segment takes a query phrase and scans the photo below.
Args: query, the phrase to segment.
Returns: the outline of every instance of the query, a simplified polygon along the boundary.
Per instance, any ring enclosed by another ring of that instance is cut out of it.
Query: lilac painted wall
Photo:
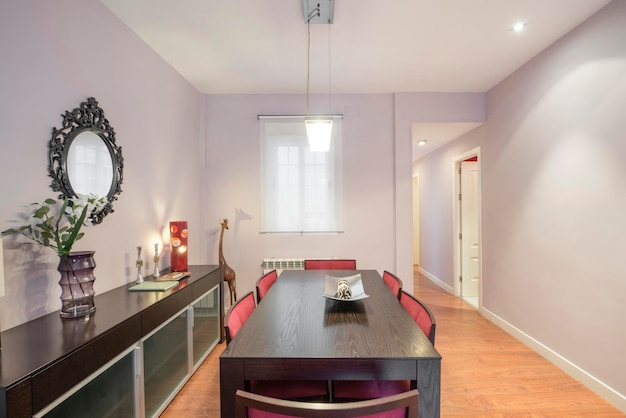
[[[205,177],[208,181],[208,192],[203,214],[210,222],[207,234],[212,262],[217,260],[219,229],[218,218],[228,217],[231,227],[224,236],[224,253],[227,261],[237,274],[237,283],[240,294],[254,289],[254,285],[262,271],[261,264],[264,258],[279,257],[337,257],[356,258],[358,268],[382,270],[394,266],[393,227],[394,200],[393,193],[393,101],[391,95],[332,95],[333,112],[343,113],[343,165],[344,219],[345,233],[334,235],[288,235],[259,233],[260,194],[259,114],[291,114],[304,113],[305,97],[301,95],[208,95],[207,100],[207,168]],[[316,100],[312,98],[312,112],[316,113]],[[319,102],[328,103],[325,98]]]
[[[53,127],[61,126],[61,114],[76,107],[88,97],[95,96],[116,132],[117,142],[123,149],[124,163],[123,191],[114,205],[114,211],[99,225],[85,229],[86,236],[74,249],[95,249],[97,263],[95,289],[100,293],[135,279],[136,245],[144,246],[145,275],[152,271],[153,244],[162,235],[168,241],[167,231],[161,231],[170,219],[187,219],[190,224],[190,262],[208,262],[199,233],[202,224],[197,197],[203,191],[204,113],[202,96],[114,16],[97,0],[20,1],[0,1],[0,121],[2,156],[0,167],[0,229],[5,230],[23,211],[23,206],[55,195],[49,186],[50,180],[47,176],[47,146]],[[0,299],[0,328],[4,330],[59,308],[58,259],[53,251],[34,245],[18,246],[14,239],[4,237],[5,284],[6,295]],[[162,266],[169,265],[169,256],[166,252]]]
[[[623,258],[626,229],[626,119],[623,114],[626,107],[626,1],[614,1],[487,93],[487,122],[482,129],[483,313],[503,326],[591,387],[626,413],[626,332],[624,326],[626,315],[626,283]],[[451,178],[442,177],[453,147],[474,147],[463,139],[419,162],[421,197],[423,216],[442,212],[442,219],[434,222],[447,230],[453,201],[439,189],[452,190]],[[449,283],[452,259],[439,260],[427,248],[430,244],[428,226],[423,226],[421,262],[444,282]],[[439,245],[439,251],[452,254],[452,239]]]
[[[331,112],[343,114],[343,183],[345,234],[315,236],[259,234],[259,209],[260,167],[258,114],[304,114],[305,97],[301,95],[208,95],[207,100],[207,197],[204,205],[204,217],[210,221],[206,234],[212,261],[217,261],[219,230],[218,218],[228,217],[232,226],[224,237],[224,251],[227,262],[236,271],[239,294],[252,290],[262,271],[262,259],[274,257],[338,257],[357,258],[357,267],[365,269],[389,270],[399,274],[408,289],[412,289],[411,146],[411,123],[415,121],[482,121],[484,116],[484,94],[370,94],[333,95]],[[328,112],[328,98],[324,95],[311,97],[311,112]]]

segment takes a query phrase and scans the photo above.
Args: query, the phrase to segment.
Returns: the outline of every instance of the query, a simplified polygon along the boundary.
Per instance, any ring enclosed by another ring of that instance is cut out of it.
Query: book
[[[180,283],[177,281],[146,281],[135,285],[129,288],[129,291],[165,291],[177,286]]]

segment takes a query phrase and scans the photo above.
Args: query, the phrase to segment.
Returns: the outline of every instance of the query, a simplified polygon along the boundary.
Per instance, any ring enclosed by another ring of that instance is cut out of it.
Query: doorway
[[[481,215],[480,204],[481,200],[480,177],[480,147],[454,158],[455,188],[454,194],[456,203],[455,208],[455,284],[454,288],[456,296],[460,297],[475,308],[480,310],[481,304]]]

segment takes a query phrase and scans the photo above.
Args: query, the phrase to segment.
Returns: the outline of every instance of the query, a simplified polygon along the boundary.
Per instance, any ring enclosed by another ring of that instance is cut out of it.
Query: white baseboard
[[[483,307],[480,313],[490,321],[517,339],[542,356],[607,401],[626,414],[626,397],[615,390],[559,354],[543,344]]]
[[[565,358],[540,342],[528,335],[493,313],[481,306],[479,313],[491,322],[533,350],[553,364],[597,394],[622,412],[626,414],[626,397]],[[454,295],[453,288],[419,266],[419,271],[430,280],[452,295]]]
[[[422,268],[423,267],[418,267],[419,272],[425,276],[430,280],[436,284],[447,292],[452,295],[454,295],[454,289],[450,286],[444,282],[439,279],[435,276]]]

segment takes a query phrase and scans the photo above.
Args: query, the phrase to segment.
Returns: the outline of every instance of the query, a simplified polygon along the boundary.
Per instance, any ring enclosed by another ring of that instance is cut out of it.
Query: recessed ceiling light
[[[417,144],[422,146],[426,144],[427,142],[426,140],[422,139],[423,140],[419,140],[417,143]]]
[[[516,32],[521,32],[526,27],[527,23],[523,22],[518,22],[512,26],[511,31]]]

